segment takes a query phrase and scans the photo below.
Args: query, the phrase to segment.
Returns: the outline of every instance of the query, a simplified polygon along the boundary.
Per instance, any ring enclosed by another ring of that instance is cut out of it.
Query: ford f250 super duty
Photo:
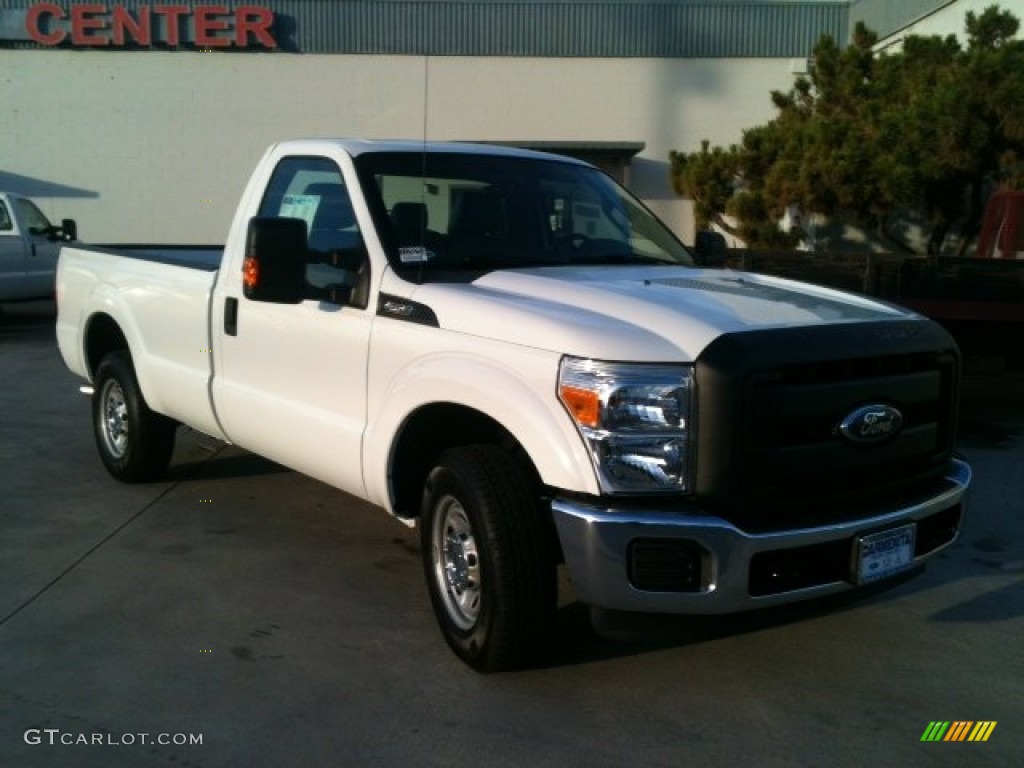
[[[919,315],[865,298],[776,278],[703,267],[655,217],[610,178],[583,162],[528,151],[450,143],[299,140],[269,148],[244,191],[222,253],[180,247],[119,250],[65,246],[59,262],[57,336],[66,365],[92,384],[92,422],[99,454],[110,474],[128,482],[157,479],[168,465],[179,423],[242,447],[356,495],[420,527],[426,583],[444,638],[461,659],[482,672],[524,664],[548,643],[558,601],[558,566],[563,562],[577,600],[601,608],[634,612],[716,614],[774,605],[859,587],[916,567],[957,539],[971,470],[953,454],[959,383],[959,350],[942,328]]]
[[[7,192],[0,192],[0,302],[19,301],[53,297],[56,268],[60,243],[76,239],[77,228],[73,219],[64,219],[60,226],[53,225],[32,201],[27,198]]]

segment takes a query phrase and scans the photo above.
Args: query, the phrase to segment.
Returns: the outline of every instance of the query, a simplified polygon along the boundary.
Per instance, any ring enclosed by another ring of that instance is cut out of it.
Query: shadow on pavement
[[[52,333],[56,320],[56,305],[52,300],[17,303],[8,303],[0,304],[0,337],[23,335],[26,330],[36,330],[45,329]]]
[[[236,478],[288,473],[289,469],[254,454],[245,453],[240,455],[222,456],[215,455],[201,460],[174,464],[170,467],[165,477],[166,481],[186,481]]]
[[[748,634],[800,622],[849,608],[902,586],[920,573],[919,568],[881,584],[870,586],[855,591],[822,597],[807,602],[724,615],[671,615],[641,614],[593,609],[581,603],[571,603],[559,608],[557,650],[548,661],[536,668],[565,667],[627,657],[710,642],[723,638]]]
[[[948,607],[931,616],[932,621],[948,623],[985,623],[1015,618],[1024,614],[1024,579],[995,590],[990,591],[964,602]],[[1024,573],[1024,565],[1020,565],[1015,572]]]

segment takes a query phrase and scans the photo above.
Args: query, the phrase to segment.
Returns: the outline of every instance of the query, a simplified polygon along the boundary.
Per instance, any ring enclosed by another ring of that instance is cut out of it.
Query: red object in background
[[[55,2],[41,2],[30,7],[26,14],[26,31],[30,39],[42,45],[55,46],[68,43],[76,47],[124,46],[132,43],[144,47],[160,44],[174,48],[183,44],[182,35],[183,27],[188,26],[192,45],[203,48],[260,46],[269,49],[278,47],[272,33],[274,15],[271,9],[260,6],[244,5],[233,8],[226,5],[198,5],[193,8],[183,4],[140,6],[133,12],[121,5],[108,6],[101,3],[71,3],[67,10]],[[159,25],[164,34],[157,40],[155,24]]]
[[[1024,259],[1024,229],[1021,225],[1021,220],[1024,215],[1024,192],[999,191],[993,194],[986,207],[976,253],[976,258],[993,259]]]

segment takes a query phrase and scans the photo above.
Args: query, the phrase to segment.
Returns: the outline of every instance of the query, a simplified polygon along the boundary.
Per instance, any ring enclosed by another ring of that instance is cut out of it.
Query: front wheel
[[[536,659],[549,641],[555,618],[557,599],[556,565],[536,490],[510,455],[495,445],[478,445],[451,449],[443,454],[427,479],[420,522],[425,573],[433,608],[447,643],[459,657],[479,672],[493,672],[518,667]]]
[[[94,435],[100,457],[110,474],[122,482],[143,482],[157,479],[165,472],[173,452],[176,427],[175,422],[149,409],[144,399],[127,352],[118,351],[109,354],[101,361],[96,371],[92,409]]]

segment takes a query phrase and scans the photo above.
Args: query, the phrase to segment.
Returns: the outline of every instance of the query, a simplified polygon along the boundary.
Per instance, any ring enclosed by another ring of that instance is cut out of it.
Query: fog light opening
[[[636,539],[629,543],[628,554],[629,583],[637,590],[663,592],[700,592],[702,587],[706,550],[695,541],[686,539]]]

